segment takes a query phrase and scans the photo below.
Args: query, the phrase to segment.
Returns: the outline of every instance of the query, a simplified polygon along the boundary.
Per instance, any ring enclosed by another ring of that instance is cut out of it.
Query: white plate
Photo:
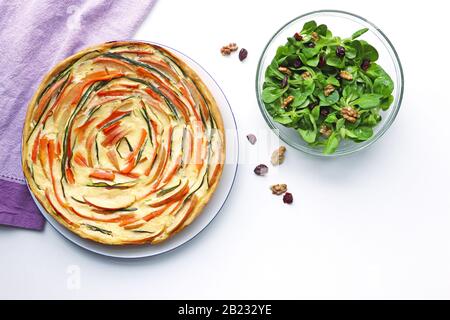
[[[222,208],[232,188],[237,171],[239,152],[237,128],[234,116],[231,108],[223,92],[219,86],[206,70],[193,60],[177,50],[171,48],[157,43],[153,43],[173,52],[184,60],[190,67],[194,69],[208,87],[216,100],[222,115],[225,129],[226,139],[226,158],[221,179],[217,188],[210,200],[201,213],[190,225],[169,239],[159,244],[153,245],[148,244],[135,246],[114,246],[106,245],[82,238],[68,230],[53,218],[38,202],[32,194],[33,198],[39,209],[50,224],[60,233],[69,240],[83,248],[96,253],[111,257],[126,258],[137,258],[153,256],[170,251],[182,245],[192,239],[208,226]]]

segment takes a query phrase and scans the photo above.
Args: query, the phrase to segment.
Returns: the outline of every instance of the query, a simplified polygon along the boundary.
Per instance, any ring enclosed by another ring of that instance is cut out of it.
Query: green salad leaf
[[[386,71],[378,64],[379,54],[376,48],[362,38],[369,29],[365,28],[356,31],[348,38],[335,37],[326,25],[308,21],[296,35],[288,38],[286,43],[278,48],[272,61],[266,70],[262,93],[262,99],[273,120],[287,127],[295,129],[303,140],[312,146],[321,147],[324,154],[334,154],[343,139],[357,142],[366,141],[374,135],[374,129],[382,119],[381,112],[387,110],[393,102],[394,82]]]

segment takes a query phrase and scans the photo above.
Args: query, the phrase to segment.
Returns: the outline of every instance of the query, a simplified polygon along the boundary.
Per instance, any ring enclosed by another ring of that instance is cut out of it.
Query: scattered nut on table
[[[276,185],[272,185],[270,188],[273,194],[278,195],[280,195],[286,192],[287,190],[287,185],[285,184],[274,184]]]
[[[274,166],[282,164],[284,162],[285,158],[286,147],[285,146],[281,146],[275,150],[272,154],[271,158],[271,162]]]
[[[237,47],[236,43],[231,43],[227,45],[222,47],[220,51],[221,51],[221,54],[225,56],[230,54],[238,49],[238,45]]]

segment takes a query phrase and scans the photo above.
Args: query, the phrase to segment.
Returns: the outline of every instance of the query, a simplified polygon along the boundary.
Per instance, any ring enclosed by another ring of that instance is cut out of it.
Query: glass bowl
[[[290,21],[280,28],[271,38],[263,51],[258,64],[256,78],[256,90],[257,100],[262,114],[267,123],[284,142],[296,149],[314,155],[328,157],[333,157],[350,154],[363,149],[377,141],[386,131],[394,121],[401,105],[404,87],[404,79],[402,67],[396,51],[389,39],[376,25],[357,15],[343,11],[331,10],[319,10],[302,15]],[[371,138],[363,142],[356,142],[346,139],[342,140],[337,150],[332,154],[322,154],[322,147],[314,147],[307,144],[299,135],[295,129],[286,127],[274,121],[269,114],[262,99],[262,90],[266,70],[275,55],[277,48],[287,42],[287,38],[291,37],[302,29],[304,23],[313,19],[319,24],[326,24],[334,35],[342,37],[350,36],[356,31],[363,28],[370,29],[360,38],[367,41],[377,49],[379,56],[377,63],[381,65],[391,77],[394,83],[394,100],[389,109],[381,112],[382,119],[380,123],[373,128],[374,133]]]

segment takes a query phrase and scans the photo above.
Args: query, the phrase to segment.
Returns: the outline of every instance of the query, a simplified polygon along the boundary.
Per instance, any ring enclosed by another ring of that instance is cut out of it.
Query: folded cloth
[[[64,0],[16,1],[0,0],[0,64],[2,68],[0,75],[0,208],[0,224],[39,230],[44,227],[44,220],[34,203],[27,188],[21,167],[21,136],[27,105],[44,75],[59,61],[87,46],[107,41],[131,38],[152,7],[154,0],[140,1],[118,0]]]

